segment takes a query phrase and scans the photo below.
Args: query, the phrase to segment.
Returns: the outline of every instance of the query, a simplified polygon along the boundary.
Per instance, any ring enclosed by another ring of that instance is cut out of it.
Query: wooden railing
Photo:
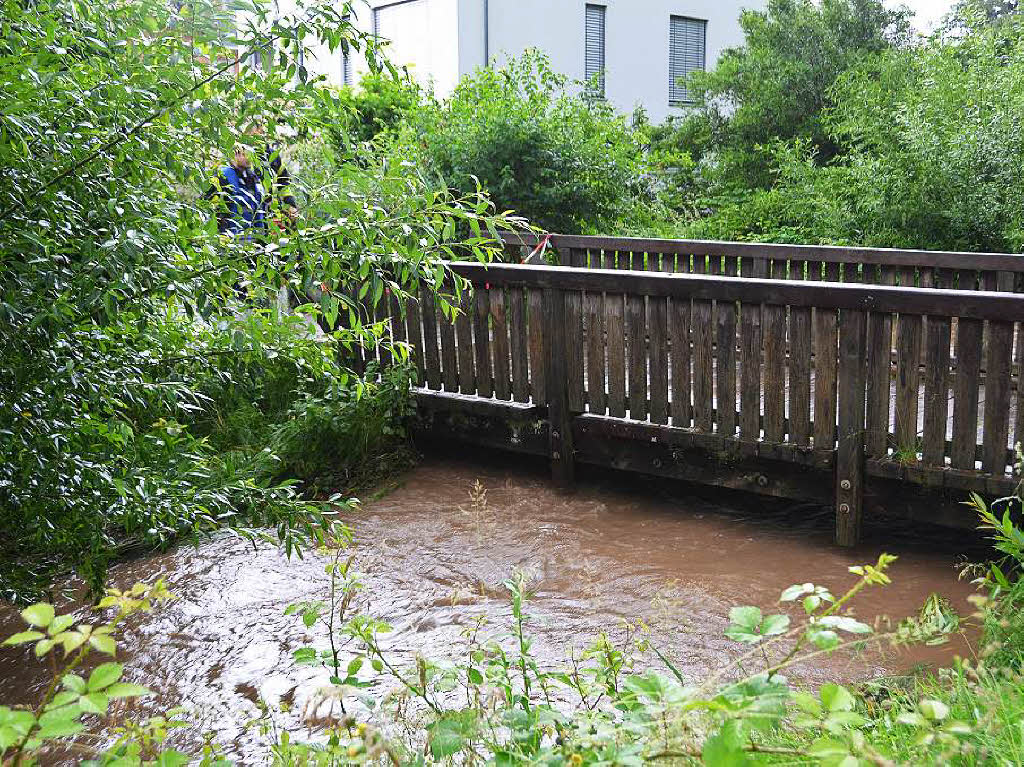
[[[437,315],[432,299],[411,303],[405,316],[395,314],[396,336],[412,345],[425,392],[445,392],[482,405],[529,409],[549,424],[548,452],[556,479],[570,482],[575,461],[625,466],[625,459],[595,452],[598,438],[655,442],[669,446],[793,464],[833,473],[838,542],[851,545],[858,537],[865,483],[883,477],[929,487],[1002,496],[1014,488],[1012,444],[1024,440],[1024,388],[1012,385],[1011,368],[1016,340],[1018,358],[1024,351],[1015,325],[1024,321],[1024,294],[762,279],[526,265],[456,263],[452,269],[473,284],[453,325]]]
[[[581,236],[552,234],[546,239],[561,265],[575,267],[717,275],[761,279],[810,280],[927,288],[1024,292],[1024,255],[997,253],[978,253],[710,241]],[[502,235],[511,262],[518,262],[536,249],[542,237],[532,234],[507,233]]]

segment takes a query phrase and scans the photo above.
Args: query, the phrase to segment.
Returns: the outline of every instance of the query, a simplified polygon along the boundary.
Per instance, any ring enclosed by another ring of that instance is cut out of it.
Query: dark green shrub
[[[643,192],[643,165],[641,149],[626,121],[606,103],[570,93],[566,79],[553,73],[543,55],[533,50],[501,69],[485,68],[463,79],[450,99],[435,108],[418,111],[417,139],[423,146],[425,159],[449,187],[465,193],[476,189],[478,180],[500,210],[512,210],[551,231],[574,232],[612,228]]]

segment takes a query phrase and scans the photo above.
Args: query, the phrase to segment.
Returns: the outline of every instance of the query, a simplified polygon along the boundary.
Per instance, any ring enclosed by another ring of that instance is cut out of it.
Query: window
[[[705,69],[706,20],[702,20],[672,15],[670,19],[669,66],[669,102],[671,106],[679,106],[693,102],[693,98],[682,82],[691,72]]]
[[[593,98],[605,98],[605,21],[606,7],[601,5],[587,4],[585,22],[585,79],[587,83],[587,95]]]
[[[342,85],[352,85],[352,67],[350,46],[348,40],[344,39],[341,44],[342,57],[341,65]],[[351,24],[352,20],[351,14],[345,14],[342,19],[345,25]]]

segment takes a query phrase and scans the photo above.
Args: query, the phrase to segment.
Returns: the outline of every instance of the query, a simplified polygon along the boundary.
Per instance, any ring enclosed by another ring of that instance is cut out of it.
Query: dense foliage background
[[[200,195],[239,144],[260,162],[273,133],[319,135],[318,105],[336,98],[316,85],[301,66],[299,39],[367,48],[333,3],[303,5],[294,15],[270,17],[261,4],[248,8],[246,31],[236,39],[217,4],[180,6],[152,0],[107,4],[58,0],[29,4],[5,0],[0,46],[0,531],[0,598],[24,599],[48,587],[56,576],[75,570],[98,589],[109,560],[127,547],[159,545],[228,524],[247,536],[275,535],[290,550],[322,535],[337,507],[316,502],[307,485],[329,468],[343,476],[402,431],[410,376],[402,350],[384,356],[400,368],[383,375],[355,364],[359,344],[374,358],[385,328],[370,312],[424,286],[448,294],[459,285],[447,277],[443,262],[453,256],[486,259],[493,253],[483,237],[455,239],[456,230],[493,226],[488,201],[477,194],[455,197],[425,180],[417,168],[376,155],[340,158],[320,172],[337,180],[318,189],[316,201],[294,227],[274,223],[264,242],[249,245],[217,235],[211,202]],[[278,289],[288,284],[324,329],[306,317],[278,312]],[[311,457],[302,453],[312,435],[344,437],[334,449]]]

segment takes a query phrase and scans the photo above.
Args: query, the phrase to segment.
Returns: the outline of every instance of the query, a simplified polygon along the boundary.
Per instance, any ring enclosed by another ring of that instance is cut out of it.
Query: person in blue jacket
[[[296,202],[290,191],[290,175],[282,162],[278,151],[268,147],[264,161],[259,166],[254,165],[247,150],[240,146],[235,151],[232,161],[220,170],[212,185],[203,197],[220,201],[216,214],[218,232],[249,241],[257,241],[267,232],[272,212],[271,206],[275,197],[282,212],[293,222],[297,216]]]

